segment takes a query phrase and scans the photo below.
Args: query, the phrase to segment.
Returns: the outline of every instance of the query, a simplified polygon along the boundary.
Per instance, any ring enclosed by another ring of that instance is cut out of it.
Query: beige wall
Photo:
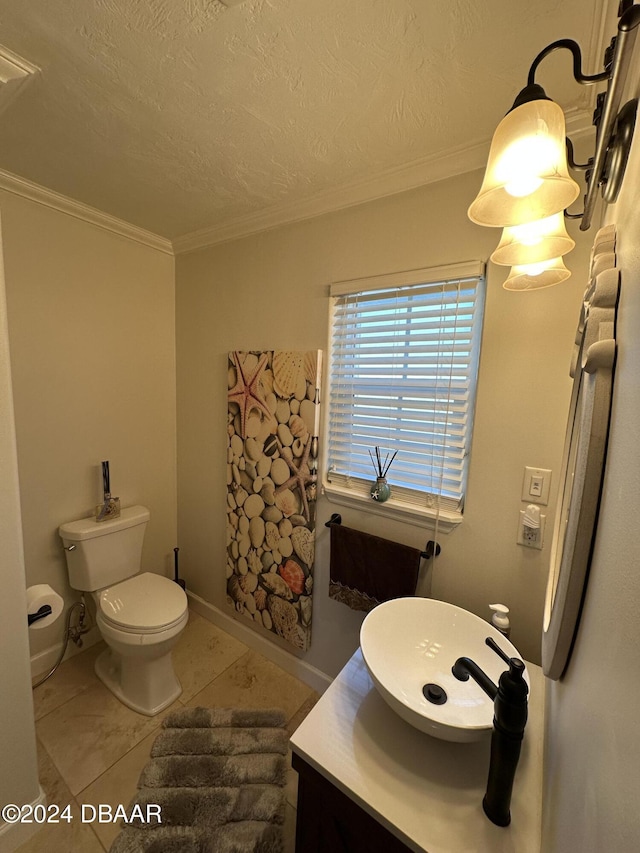
[[[229,349],[327,348],[329,310],[328,285],[333,281],[488,257],[499,238],[499,231],[473,226],[465,212],[478,187],[482,175],[475,173],[176,258],[179,537],[188,589],[225,610],[225,530],[226,354]],[[570,387],[568,368],[587,265],[586,237],[575,232],[580,245],[567,261],[576,274],[565,285],[536,293],[512,294],[501,289],[506,270],[490,266],[468,497],[463,525],[441,539],[443,551],[436,563],[431,594],[489,617],[488,604],[500,600],[512,608],[513,640],[526,658],[538,662],[542,611],[552,524],[548,528],[543,552],[518,547],[516,537],[524,465],[554,469],[552,492],[555,499]],[[318,540],[312,645],[305,660],[333,676],[356,649],[362,616],[328,598],[328,532],[323,525],[333,510],[340,511],[346,524],[422,548],[431,534],[424,529],[333,505],[322,496],[318,503]],[[554,505],[547,509],[551,523]]]
[[[174,328],[174,262],[172,257],[64,214],[4,192],[0,197],[3,220],[6,280],[27,585],[48,582],[70,602],[75,596],[66,581],[66,566],[57,530],[60,523],[90,514],[101,495],[100,461],[110,459],[113,490],[124,506],[142,502],[152,510],[143,553],[143,568],[169,574],[176,540],[175,339]],[[59,643],[65,626],[60,620],[49,628],[30,632],[32,657]]]

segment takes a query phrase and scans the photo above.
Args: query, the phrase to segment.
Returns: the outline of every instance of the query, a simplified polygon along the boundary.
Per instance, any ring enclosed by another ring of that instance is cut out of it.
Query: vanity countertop
[[[528,721],[514,785],[511,807],[512,823],[508,828],[497,827],[485,817],[482,806],[489,764],[490,739],[471,743],[451,743],[436,739],[413,728],[390,709],[375,689],[359,649],[293,735],[290,742],[293,751],[412,850],[423,853],[540,853],[543,736],[544,732],[544,678],[539,667],[527,663],[531,686]]]

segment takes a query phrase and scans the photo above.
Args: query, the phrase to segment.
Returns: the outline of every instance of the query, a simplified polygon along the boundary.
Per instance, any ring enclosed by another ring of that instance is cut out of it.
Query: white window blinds
[[[483,265],[477,262],[335,285],[330,292],[334,298],[330,368],[328,447],[328,482],[363,493],[376,476],[369,453],[378,445],[383,451],[383,458],[398,453],[387,475],[395,500],[430,507],[438,501],[438,507],[459,511],[463,507],[468,457],[470,447],[484,300]]]

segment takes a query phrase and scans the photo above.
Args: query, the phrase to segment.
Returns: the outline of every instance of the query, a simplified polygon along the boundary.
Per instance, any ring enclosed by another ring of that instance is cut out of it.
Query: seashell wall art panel
[[[315,518],[320,412],[321,351],[266,350],[229,352],[228,372],[227,455],[227,602],[239,613],[303,651],[310,646],[315,536]]]

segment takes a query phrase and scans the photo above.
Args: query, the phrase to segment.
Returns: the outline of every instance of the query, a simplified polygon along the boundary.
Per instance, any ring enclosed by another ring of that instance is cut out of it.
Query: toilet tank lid
[[[60,526],[59,531],[61,538],[71,541],[80,541],[105,535],[147,522],[150,517],[150,512],[146,507],[138,505],[122,509],[119,517],[97,523],[94,516],[66,523]]]

